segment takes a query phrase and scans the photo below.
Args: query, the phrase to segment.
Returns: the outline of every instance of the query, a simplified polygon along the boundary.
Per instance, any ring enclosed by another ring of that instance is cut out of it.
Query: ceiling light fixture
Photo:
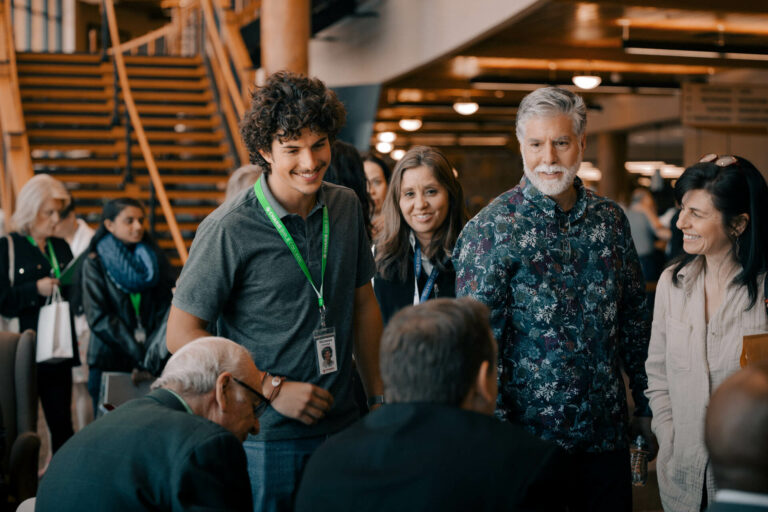
[[[399,121],[399,125],[403,130],[408,131],[416,131],[420,129],[422,125],[422,120],[415,118],[404,118]]]
[[[589,75],[586,74],[582,75],[574,75],[572,78],[573,84],[582,89],[588,90],[593,89],[600,85],[602,81],[601,77],[596,75]]]
[[[453,104],[453,108],[458,114],[467,116],[475,113],[478,111],[479,107],[478,103],[474,102],[466,101],[458,101]]]
[[[390,153],[393,149],[393,144],[389,142],[378,142],[375,147],[378,152],[382,154],[386,154]]]
[[[393,160],[398,161],[403,158],[406,152],[404,149],[396,149],[392,151],[390,155]]]
[[[377,138],[379,142],[393,143],[396,139],[396,135],[394,132],[390,131],[386,131],[378,133]]]

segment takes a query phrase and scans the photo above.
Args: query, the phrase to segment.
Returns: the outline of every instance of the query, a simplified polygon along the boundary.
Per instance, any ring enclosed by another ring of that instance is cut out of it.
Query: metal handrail
[[[119,79],[123,94],[123,100],[130,116],[132,126],[135,132],[153,185],[177,250],[182,263],[186,262],[188,255],[187,250],[161,178],[146,135],[137,110],[130,87],[126,68],[122,52],[116,51],[113,56],[117,65]],[[120,44],[119,36],[113,0],[103,0],[103,5],[107,16],[110,34],[113,46],[119,48]]]

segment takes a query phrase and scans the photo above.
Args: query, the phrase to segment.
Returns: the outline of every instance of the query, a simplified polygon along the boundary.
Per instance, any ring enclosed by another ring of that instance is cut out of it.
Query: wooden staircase
[[[126,136],[127,119],[121,92],[115,109],[115,81],[112,60],[102,62],[100,55],[17,53],[18,70],[23,109],[35,173],[48,173],[65,183],[75,198],[78,212],[92,224],[98,223],[101,208],[106,200],[125,196],[134,197],[149,205],[151,196],[149,175],[134,133],[130,133],[130,144]],[[198,223],[223,200],[223,189],[228,175],[235,165],[232,152],[205,67],[201,57],[125,56],[126,66],[133,95],[164,185],[186,244],[189,248]],[[156,211],[155,238],[167,252],[172,262],[179,266],[180,261],[161,211],[158,205]]]

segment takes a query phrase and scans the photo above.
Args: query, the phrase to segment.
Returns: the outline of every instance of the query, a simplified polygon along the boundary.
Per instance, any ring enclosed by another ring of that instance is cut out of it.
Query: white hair
[[[252,359],[250,354],[244,347],[226,338],[210,336],[197,339],[187,344],[177,351],[170,359],[161,375],[152,385],[152,389],[172,387],[180,393],[192,395],[201,395],[214,390],[218,376],[225,372],[236,374],[242,372],[244,361]]]
[[[524,97],[519,106],[516,118],[516,133],[518,140],[522,145],[525,134],[525,126],[531,117],[544,116],[568,115],[572,118],[574,134],[580,138],[586,127],[586,107],[582,98],[578,95],[564,89],[553,87],[544,87],[536,90]]]
[[[16,202],[16,208],[11,218],[13,229],[22,234],[29,234],[30,229],[34,223],[40,210],[45,202],[50,199],[64,200],[64,207],[68,206],[70,200],[70,196],[65,186],[59,181],[47,174],[38,174],[28,180],[19,193]]]

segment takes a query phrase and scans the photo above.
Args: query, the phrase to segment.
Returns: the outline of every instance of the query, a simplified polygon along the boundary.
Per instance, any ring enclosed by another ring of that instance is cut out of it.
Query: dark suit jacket
[[[189,510],[252,511],[252,500],[245,453],[239,440],[224,428],[206,419],[187,412],[179,400],[168,391],[161,389],[123,405],[89,425],[66,442],[55,455],[40,484],[35,509],[40,512],[53,511],[59,512],[92,510],[126,511]]]
[[[539,492],[547,487],[548,472],[559,452],[555,446],[534,437],[516,426],[501,422],[495,418],[455,407],[433,404],[414,403],[385,405],[327,441],[312,456],[305,470],[297,495],[296,512],[437,510],[442,511],[559,510],[552,501],[545,501]]]

